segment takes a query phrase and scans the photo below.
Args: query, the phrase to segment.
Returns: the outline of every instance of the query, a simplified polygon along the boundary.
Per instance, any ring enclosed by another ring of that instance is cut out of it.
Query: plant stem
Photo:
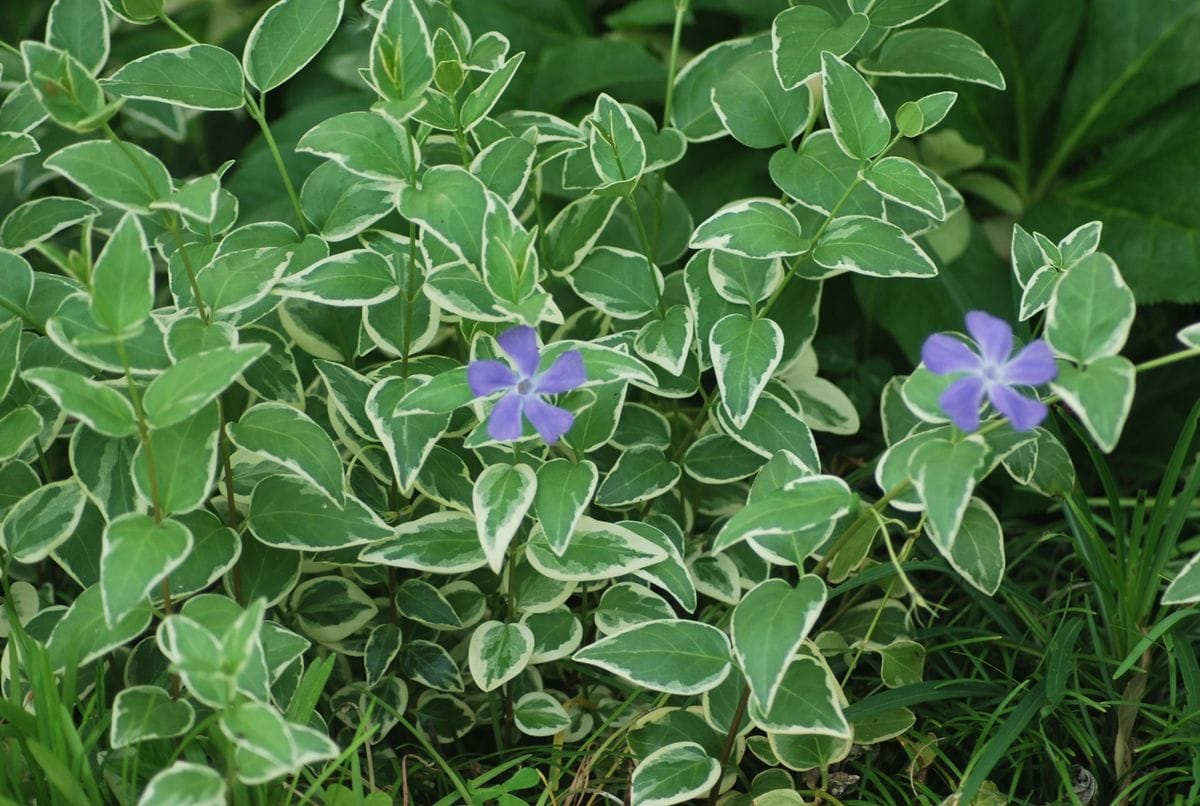
[[[717,779],[709,793],[706,802],[707,806],[713,806],[716,802],[727,765],[730,759],[740,724],[746,712],[751,692],[748,684],[744,684],[728,730],[725,737],[719,761],[720,772]]]
[[[300,225],[303,234],[309,234],[308,224],[303,212],[298,195],[285,165],[280,151],[265,116],[265,106],[266,92],[260,94],[257,102],[248,93],[245,99],[247,112],[258,126],[279,173]]]
[[[670,124],[673,103],[674,87],[677,70],[683,20],[690,4],[690,0],[675,0],[675,13],[668,67],[662,127],[666,129]]]

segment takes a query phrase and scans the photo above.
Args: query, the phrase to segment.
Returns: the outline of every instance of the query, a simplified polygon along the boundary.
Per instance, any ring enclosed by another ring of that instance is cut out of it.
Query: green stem
[[[1194,357],[1200,356],[1200,347],[1192,347],[1187,349],[1182,350],[1154,359],[1135,365],[1134,370],[1139,373],[1159,368],[1176,362]]]
[[[723,743],[719,764],[720,772],[708,795],[706,802],[707,806],[713,806],[717,800],[727,764],[729,762],[739,726],[746,712],[751,692],[748,683],[742,687],[741,694]]]
[[[298,195],[285,165],[280,151],[265,116],[265,106],[266,92],[260,94],[257,103],[248,93],[245,99],[247,112],[258,126],[278,171],[304,234],[309,234],[308,224],[303,212]]]
[[[666,129],[670,124],[673,103],[674,87],[677,70],[683,20],[690,4],[690,0],[675,0],[675,13],[668,67],[662,127]]]

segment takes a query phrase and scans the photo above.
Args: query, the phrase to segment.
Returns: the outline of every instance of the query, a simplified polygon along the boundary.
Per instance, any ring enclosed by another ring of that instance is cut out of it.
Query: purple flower
[[[923,345],[922,358],[926,367],[935,374],[962,374],[939,396],[939,406],[961,430],[971,432],[979,427],[980,409],[985,397],[1019,431],[1031,430],[1044,421],[1048,409],[1041,401],[1020,394],[1014,387],[1042,385],[1056,377],[1057,371],[1052,351],[1042,339],[1034,340],[1012,357],[1013,331],[1007,322],[981,311],[971,311],[966,316],[966,326],[977,347],[977,351],[959,339],[945,334],[932,334]]]
[[[547,444],[553,444],[570,429],[574,420],[573,413],[545,401],[542,396],[557,394],[577,388],[587,380],[581,352],[572,349],[559,356],[547,370],[539,372],[540,357],[535,329],[528,326],[516,326],[499,335],[498,342],[515,366],[516,372],[505,363],[494,360],[480,360],[471,362],[468,367],[468,382],[473,393],[478,396],[487,396],[500,391],[505,391],[492,410],[487,429],[490,436],[497,441],[512,441],[522,438],[524,431],[524,418],[528,420]]]

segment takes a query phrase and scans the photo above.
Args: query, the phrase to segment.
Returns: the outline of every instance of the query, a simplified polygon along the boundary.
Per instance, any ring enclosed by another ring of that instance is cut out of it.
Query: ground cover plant
[[[1200,550],[1195,532],[1200,328],[1187,304],[1200,299],[1194,137],[1200,8],[1195,2],[967,0],[525,0],[52,0],[0,8],[0,801],[7,803],[647,804],[1188,803],[1200,799],[1200,666],[1195,652]]]

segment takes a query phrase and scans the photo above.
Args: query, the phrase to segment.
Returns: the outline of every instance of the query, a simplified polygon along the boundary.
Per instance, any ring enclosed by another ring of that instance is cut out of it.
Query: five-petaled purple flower
[[[539,372],[540,358],[536,332],[531,326],[516,326],[497,336],[500,346],[515,364],[516,372],[505,363],[494,360],[476,360],[468,365],[468,383],[475,396],[487,396],[503,390],[505,394],[495,403],[487,427],[489,435],[497,441],[515,441],[523,436],[525,418],[529,421],[547,444],[553,444],[570,429],[574,420],[573,413],[545,401],[542,396],[557,394],[577,388],[587,380],[581,352],[572,349],[559,356],[547,370]]]
[[[980,409],[985,397],[1019,431],[1031,430],[1041,423],[1047,414],[1047,407],[1039,400],[1022,395],[1013,387],[1042,385],[1056,377],[1057,371],[1052,351],[1042,339],[1034,340],[1013,357],[1013,330],[1007,322],[981,311],[971,311],[966,316],[966,326],[977,347],[978,353],[960,339],[944,334],[933,334],[923,344],[922,358],[926,367],[935,374],[962,374],[939,396],[938,404],[959,429],[969,432],[976,430],[980,422]]]

